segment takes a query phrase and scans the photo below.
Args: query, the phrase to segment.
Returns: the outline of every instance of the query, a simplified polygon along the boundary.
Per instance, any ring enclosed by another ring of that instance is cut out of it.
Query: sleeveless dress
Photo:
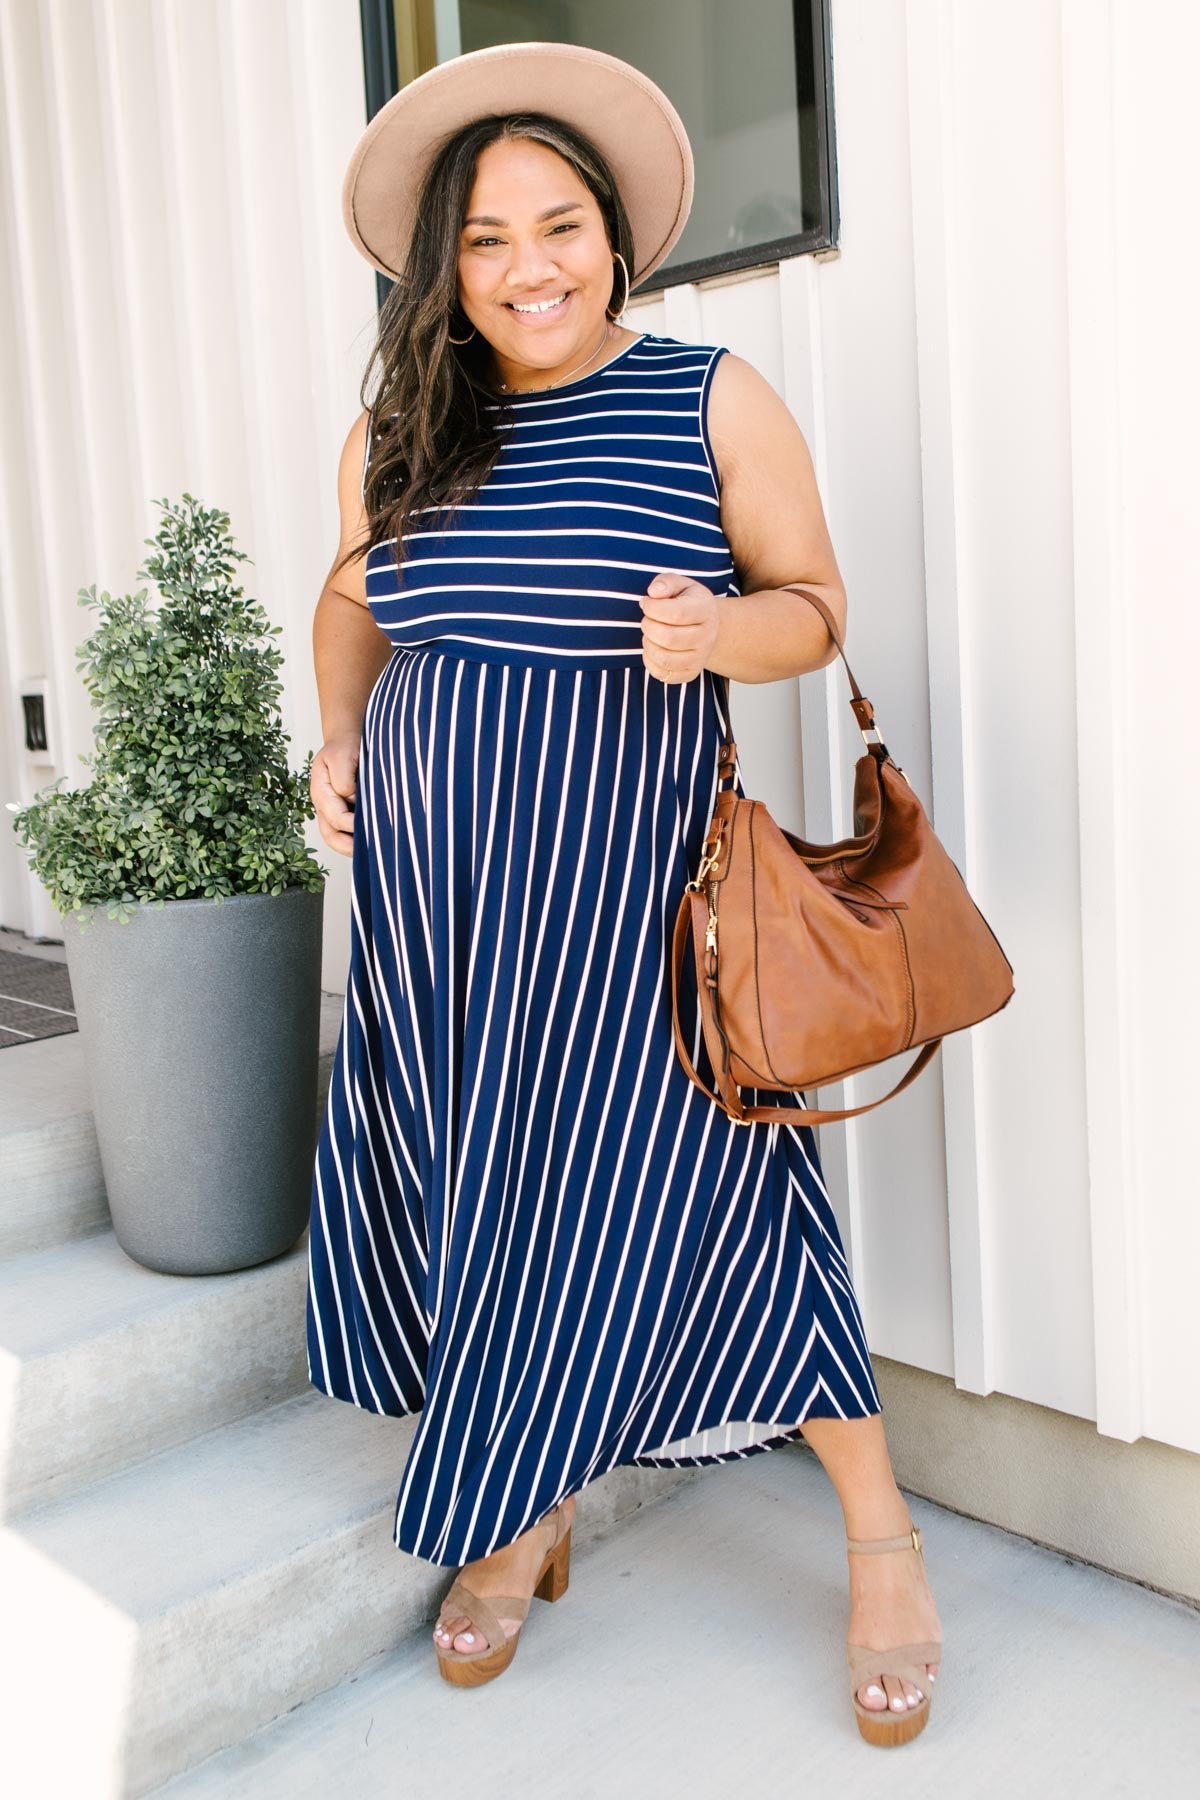
[[[811,1126],[732,1122],[685,1074],[673,1043],[669,946],[680,895],[695,869],[716,796],[718,748],[728,729],[728,679],[707,670],[687,683],[664,683],[644,667],[639,599],[660,569],[685,573],[720,594],[738,594],[705,413],[712,372],[725,349],[646,332],[598,370],[554,389],[512,396],[497,422],[506,440],[496,467],[449,529],[413,531],[399,578],[393,540],[367,555],[367,602],[395,649],[369,697],[362,730],[352,860],[352,941],[345,1009],[315,1161],[309,1243],[308,1376],[316,1390],[377,1414],[418,1414],[393,1517],[395,1546],[437,1564],[461,1566],[516,1538],[559,1500],[619,1465],[674,1466],[726,1462],[798,1440],[800,1420],[881,1412],[865,1335]],[[696,1070],[712,1086],[691,972],[687,1019]],[[803,1095],[745,1088],[748,1103],[805,1105]]]

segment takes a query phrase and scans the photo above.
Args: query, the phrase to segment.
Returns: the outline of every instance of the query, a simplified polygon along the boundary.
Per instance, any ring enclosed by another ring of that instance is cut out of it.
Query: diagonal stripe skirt
[[[393,1528],[396,1546],[434,1563],[461,1566],[516,1538],[558,1501],[618,1465],[676,1466],[730,1461],[796,1440],[807,1417],[858,1417],[881,1411],[864,1331],[811,1127],[790,1123],[737,1126],[688,1079],[674,1049],[669,951],[678,897],[695,867],[716,796],[718,749],[726,733],[727,681],[707,670],[687,684],[664,684],[637,665],[589,669],[474,660],[422,647],[396,650],[373,690],[364,716],[353,849],[351,959],[345,1009],[314,1168],[307,1309],[308,1379],[318,1391],[376,1413],[420,1416],[400,1481]],[[711,1082],[690,972],[691,1049],[700,1075]],[[803,1095],[744,1089],[748,1103],[804,1105]]]

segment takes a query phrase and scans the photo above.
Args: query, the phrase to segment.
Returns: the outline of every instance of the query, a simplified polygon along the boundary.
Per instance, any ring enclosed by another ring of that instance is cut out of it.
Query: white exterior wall
[[[313,605],[337,548],[336,469],[352,418],[374,318],[374,277],[347,241],[340,213],[341,176],[365,120],[358,4],[348,0],[0,0],[0,217],[6,278],[0,285],[0,645],[0,799],[25,801],[56,775],[87,781],[79,756],[93,748],[90,703],[75,671],[75,649],[96,620],[75,601],[80,586],[129,592],[163,515],[152,499],[191,494],[230,513],[233,537],[250,558],[237,577],[282,627],[284,713],[296,767],[321,738],[310,640]],[[0,835],[0,923],[59,938],[61,922],[10,833]],[[17,693],[25,678],[48,678],[53,768],[26,757]],[[331,881],[329,986],[346,962],[347,871],[337,868]],[[343,862],[312,829],[311,840],[326,866]]]
[[[759,366],[789,400],[812,449],[849,598],[848,658],[882,728],[1015,968],[1016,995],[1001,1015],[949,1040],[913,1089],[863,1119],[820,1129],[824,1165],[843,1225],[874,1352],[1091,1421],[1108,1437],[1200,1449],[1197,1308],[1189,1303],[1200,1256],[1200,1187],[1187,1146],[1198,1070],[1188,1023],[1200,1007],[1200,966],[1182,920],[1200,880],[1188,757],[1192,675],[1200,663],[1200,473],[1193,211],[1200,17],[1184,0],[834,0],[834,81],[842,227],[839,252],[633,301],[627,323],[729,346]],[[335,466],[371,337],[374,279],[343,237],[340,176],[364,116],[355,0],[121,0],[121,4],[0,1],[4,112],[0,209],[10,279],[0,290],[0,359],[6,389],[0,458],[3,798],[24,798],[58,772],[80,781],[91,716],[73,670],[79,585],[129,586],[160,516],[147,497],[189,490],[229,511],[238,541],[257,559],[242,577],[282,626],[295,761],[320,741],[310,640],[312,606],[337,544]],[[862,751],[842,661],[793,682],[733,689],[733,719],[748,789],[812,838],[845,833],[854,761]],[[7,833],[0,845],[0,922],[56,936],[56,919]],[[21,751],[16,678],[42,673],[52,682],[58,765],[37,769]],[[312,835],[330,877],[326,985],[344,981],[349,868]],[[886,1090],[909,1058],[821,1092],[822,1104],[856,1104]]]

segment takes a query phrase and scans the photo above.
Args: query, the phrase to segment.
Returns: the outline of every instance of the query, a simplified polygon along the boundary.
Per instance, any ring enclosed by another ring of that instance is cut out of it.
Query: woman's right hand
[[[356,793],[360,743],[359,737],[346,734],[328,739],[314,755],[310,775],[310,792],[321,836],[330,847],[349,857],[353,854],[354,802]]]

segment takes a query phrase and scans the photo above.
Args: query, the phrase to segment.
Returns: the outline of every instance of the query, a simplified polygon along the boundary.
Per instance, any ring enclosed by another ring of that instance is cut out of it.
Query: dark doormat
[[[41,957],[0,949],[0,1048],[76,1031],[77,1025],[67,964]]]

